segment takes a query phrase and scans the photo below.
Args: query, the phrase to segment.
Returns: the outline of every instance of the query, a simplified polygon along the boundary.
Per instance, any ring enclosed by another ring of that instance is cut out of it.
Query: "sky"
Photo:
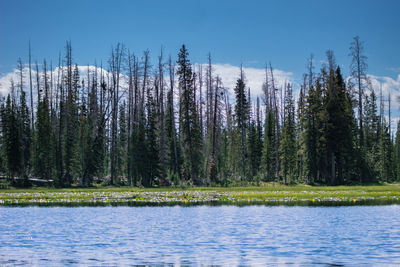
[[[88,0],[51,1],[47,0],[0,0],[0,76],[5,80],[15,67],[19,56],[24,62],[28,62],[28,42],[31,42],[33,61],[42,62],[45,57],[49,61],[57,62],[59,53],[63,54],[66,40],[70,40],[72,44],[74,62],[83,65],[106,62],[109,57],[112,46],[121,41],[131,52],[141,55],[148,48],[154,61],[163,46],[164,53],[175,58],[181,45],[185,44],[189,50],[191,62],[205,63],[210,51],[214,63],[225,73],[225,80],[235,80],[229,76],[237,75],[237,67],[242,63],[251,78],[255,75],[252,71],[259,73],[269,61],[274,68],[288,74],[283,78],[299,83],[306,68],[307,60],[312,52],[315,58],[316,72],[325,60],[325,52],[329,49],[334,51],[337,62],[342,69],[345,76],[349,76],[349,47],[353,37],[358,35],[364,43],[365,54],[368,58],[368,73],[392,90],[400,90],[396,86],[400,85],[400,1],[394,0],[371,1],[367,0],[314,0],[248,1],[224,0],[180,1]]]

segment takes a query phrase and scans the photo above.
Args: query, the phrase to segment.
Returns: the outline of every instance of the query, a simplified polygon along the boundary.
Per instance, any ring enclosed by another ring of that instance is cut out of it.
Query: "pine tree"
[[[248,176],[249,180],[252,180],[256,175],[258,171],[258,164],[259,166],[258,157],[258,149],[257,145],[258,141],[257,142],[258,137],[257,126],[255,120],[251,120],[248,131],[247,145],[248,157],[248,163],[247,165],[249,166],[248,171]]]
[[[144,112],[140,111],[139,117],[137,123],[137,127],[133,128],[131,140],[132,144],[132,149],[133,153],[131,155],[131,160],[133,183],[134,185],[146,183],[144,180],[147,179],[147,155],[146,132],[146,121]]]
[[[395,140],[394,156],[395,162],[395,172],[394,177],[396,181],[399,181],[400,179],[400,121],[398,121],[397,124],[397,128]]]
[[[82,93],[79,108],[79,119],[78,117],[79,123],[79,128],[78,139],[79,145],[78,145],[80,165],[79,176],[79,182],[80,186],[82,186],[86,185],[86,182],[84,176],[85,171],[87,162],[87,152],[89,149],[89,145],[87,141],[89,135],[88,114],[86,100],[82,90]],[[81,86],[84,87],[84,85]]]
[[[364,181],[372,181],[377,175],[376,169],[373,167],[379,159],[379,154],[377,153],[379,150],[379,119],[376,100],[376,96],[374,90],[372,90],[369,96],[365,96],[364,118],[364,124],[365,150],[365,162]]]
[[[246,129],[248,118],[248,112],[249,108],[248,101],[245,94],[245,84],[243,80],[243,72],[238,80],[237,79],[235,90],[234,88],[236,100],[235,109],[235,113],[237,129],[239,132],[241,143],[241,179],[244,180],[246,172],[245,171],[245,149]]]
[[[322,182],[320,176],[324,168],[324,152],[326,148],[324,140],[326,139],[323,124],[325,114],[322,91],[320,80],[317,78],[315,85],[309,88],[306,102],[305,117],[305,136],[306,166],[308,178],[307,182],[312,184],[316,182]]]
[[[35,126],[36,133],[35,138],[36,142],[35,170],[36,176],[42,178],[48,180],[52,178],[52,157],[51,159],[52,151],[52,144],[51,140],[52,132],[51,124],[50,120],[49,105],[47,97],[44,97],[38,104],[36,120],[36,128]]]
[[[277,166],[276,167],[275,155],[276,152],[275,147],[276,140],[275,137],[275,116],[273,110],[269,109],[267,111],[265,124],[264,137],[262,160],[263,171],[266,181],[273,181],[277,178],[275,177]]]
[[[157,115],[156,104],[150,90],[148,90],[147,101],[147,115],[146,138],[146,146],[147,150],[146,161],[146,167],[147,171],[145,176],[142,182],[143,186],[148,187],[156,185],[157,181],[159,178],[159,149],[156,130],[156,117]]]
[[[354,122],[352,104],[341,74],[340,68],[337,67],[336,71],[331,70],[329,78],[332,83],[329,82],[326,99],[327,125],[326,133],[327,139],[327,151],[330,161],[330,168],[331,172],[330,177],[330,184],[334,185],[343,183],[345,179],[350,180],[354,174],[354,166],[353,135],[352,131]]]
[[[391,137],[390,137],[388,124],[384,118],[382,118],[382,123],[380,135],[379,148],[379,159],[376,166],[379,171],[379,180],[382,182],[387,182],[387,183],[392,181],[393,174],[394,168],[393,170],[392,153],[392,146]]]
[[[78,112],[78,108],[77,101],[78,97],[77,94],[80,87],[80,82],[79,73],[77,65],[75,65],[74,71],[70,75],[68,71],[67,73],[66,80],[67,88],[67,96],[65,106],[65,138],[64,147],[63,151],[65,151],[64,157],[64,163],[65,171],[63,181],[64,185],[68,187],[73,183],[73,179],[79,175],[79,162],[78,139],[78,133],[76,129],[79,129]],[[72,77],[68,76],[72,75]]]
[[[295,177],[296,158],[295,121],[295,110],[294,103],[291,86],[288,84],[286,89],[285,104],[284,106],[285,112],[282,131],[280,147],[281,161],[282,170],[285,183],[287,185],[287,179],[293,181]]]
[[[297,174],[299,181],[304,181],[305,173],[306,159],[306,136],[307,132],[305,130],[307,120],[306,119],[305,109],[306,107],[306,96],[305,92],[306,88],[305,85],[300,88],[299,98],[297,108],[297,122],[298,120],[296,132],[297,139],[296,137],[297,157]],[[311,183],[306,179],[305,182]],[[310,87],[313,86],[311,82]]]
[[[117,168],[118,172],[118,176],[122,177],[126,177],[127,176],[126,171],[127,173],[127,161],[126,157],[127,153],[127,135],[126,114],[126,106],[125,101],[124,101],[119,110],[119,128],[117,144],[118,151]]]
[[[179,126],[180,124],[180,133],[183,149],[183,175],[186,180],[194,183],[195,184],[201,184],[201,154],[200,152],[202,144],[201,131],[199,125],[199,121],[197,116],[195,98],[195,93],[193,83],[193,77],[192,68],[190,63],[185,45],[183,45],[178,56],[178,68],[177,73],[179,77],[179,87],[181,92],[180,103],[180,108],[181,112]]]
[[[167,95],[167,104],[165,124],[166,124],[167,151],[167,161],[168,171],[170,178],[174,181],[169,181],[172,182],[177,183],[180,176],[180,169],[181,164],[180,151],[180,146],[178,146],[177,141],[176,131],[175,124],[175,117],[173,103],[173,92],[171,88]]]
[[[6,106],[2,108],[2,130],[4,153],[5,154],[8,176],[13,179],[17,176],[19,176],[22,162],[21,161],[21,157],[22,153],[21,148],[21,142],[19,132],[19,124],[17,114],[17,109],[14,97],[8,94],[6,102]],[[13,81],[11,87],[12,93],[14,90]]]
[[[21,144],[21,153],[22,159],[21,174],[23,178],[26,186],[28,183],[28,177],[31,170],[31,156],[32,142],[31,127],[30,116],[31,116],[26,100],[26,95],[25,91],[21,90],[20,95],[20,101],[18,113],[19,123],[20,124],[19,129],[19,136]]]

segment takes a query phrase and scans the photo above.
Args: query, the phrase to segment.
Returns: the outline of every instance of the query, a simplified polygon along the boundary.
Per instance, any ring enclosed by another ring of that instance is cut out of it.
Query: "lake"
[[[0,265],[36,265],[40,266],[83,265],[95,266],[102,265],[213,265],[303,265],[400,265],[400,205],[386,206],[312,207],[225,206],[163,207],[36,207],[0,207]]]

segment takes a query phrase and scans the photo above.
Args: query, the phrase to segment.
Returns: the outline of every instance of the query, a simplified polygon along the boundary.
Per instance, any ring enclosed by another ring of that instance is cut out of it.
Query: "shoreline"
[[[83,188],[56,189],[52,188],[22,189],[0,189],[0,206],[14,207],[29,206],[65,206],[70,207],[83,206],[188,206],[207,205],[211,206],[222,205],[230,205],[241,206],[254,205],[277,206],[341,206],[374,205],[385,205],[400,204],[400,184],[372,186],[330,186],[314,187],[302,185],[298,186],[238,187],[222,188],[208,187],[196,187],[184,189],[172,188],[165,188],[141,189],[129,187]]]

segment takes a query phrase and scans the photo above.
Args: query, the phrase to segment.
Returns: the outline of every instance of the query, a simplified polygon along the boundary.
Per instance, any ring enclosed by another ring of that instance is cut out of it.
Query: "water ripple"
[[[163,207],[78,207],[74,208],[58,207],[46,208],[32,207],[10,208],[0,207],[0,266],[29,265],[47,266],[68,265],[206,265],[227,265],[231,266],[256,265],[313,265],[332,266],[355,265],[400,265],[400,206],[388,206],[320,207],[277,207],[255,206],[237,207],[233,206]]]

